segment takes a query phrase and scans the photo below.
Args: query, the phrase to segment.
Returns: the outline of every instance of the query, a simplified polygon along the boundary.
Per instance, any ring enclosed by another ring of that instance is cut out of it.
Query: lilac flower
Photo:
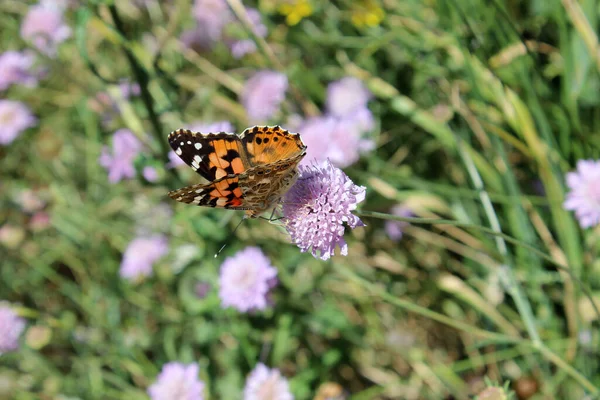
[[[567,185],[570,190],[563,205],[565,209],[574,211],[579,223],[582,228],[588,228],[600,224],[600,160],[596,161],[590,160],[581,160],[577,162],[577,171],[568,173],[566,177]]]
[[[200,121],[189,124],[186,128],[192,131],[197,132],[207,133],[228,132],[233,132],[234,129],[232,124],[228,121],[222,120],[224,121],[220,121],[209,123],[200,122]]]
[[[135,175],[134,160],[142,149],[142,144],[134,134],[129,129],[119,129],[113,134],[112,155],[108,147],[104,145],[99,161],[102,166],[108,170],[110,183],[114,183],[118,182],[124,178],[133,178]]]
[[[204,384],[198,377],[199,368],[197,364],[193,363],[188,365],[177,362],[171,362],[164,365],[156,380],[148,389],[148,394],[152,400],[204,400]]]
[[[293,400],[294,396],[290,392],[288,383],[285,377],[283,377],[278,369],[270,369],[260,362],[257,365],[247,378],[244,390],[244,400]]]
[[[57,46],[71,36],[71,29],[63,22],[63,10],[59,7],[55,7],[49,2],[44,2],[30,8],[21,25],[21,35],[23,39],[30,42],[41,52],[50,57],[55,57],[57,52]]]
[[[247,112],[249,119],[254,123],[260,123],[272,118],[279,109],[280,104],[285,98],[285,93],[288,87],[288,79],[284,74],[266,69],[255,74],[247,81],[241,96],[241,101]]]
[[[371,94],[361,81],[353,77],[346,77],[334,82],[330,83],[327,90],[327,111],[330,115],[340,119],[351,121],[357,125],[362,132],[372,130],[374,125],[373,117],[370,111],[367,107],[368,100],[371,98]]]
[[[24,329],[26,324],[24,319],[18,316],[8,304],[0,301],[0,355],[12,351],[17,350],[19,346],[19,339]]]
[[[344,168],[358,161],[361,153],[372,149],[374,144],[372,140],[361,138],[360,132],[356,126],[350,121],[329,117],[315,117],[305,121],[298,130],[302,134],[302,138],[307,146],[307,156],[302,160],[301,165],[309,165],[311,160],[324,161],[328,159],[336,166],[340,168]]]
[[[149,166],[145,166],[142,171],[142,176],[149,182],[156,182],[159,178],[158,172],[157,172],[156,168]]]
[[[403,229],[410,224],[408,222],[400,221],[387,220],[385,223],[385,231],[392,241],[398,241],[402,239],[403,235]],[[410,217],[414,215],[409,208],[401,204],[397,204],[392,207],[390,211],[392,215],[404,217]]]
[[[198,28],[203,30],[203,33],[209,42],[217,42],[221,37],[222,31],[226,24],[233,20],[233,16],[227,4],[226,0],[195,0],[193,8],[193,14],[197,22]]]
[[[37,83],[37,78],[32,69],[35,59],[33,52],[27,51],[20,52],[14,51],[6,51],[0,55],[0,91],[5,90],[13,84],[21,84],[30,87],[34,87]]]
[[[136,280],[142,277],[152,275],[152,268],[154,263],[168,253],[168,245],[167,238],[161,234],[147,237],[139,237],[130,242],[123,256],[120,268],[120,276],[129,280]]]
[[[257,48],[256,45],[252,39],[243,39],[239,40],[228,40],[228,45],[234,58],[238,59],[247,54],[255,52]],[[260,13],[257,9],[251,8],[246,8],[246,12],[251,24],[251,29],[253,30],[254,34],[260,37],[265,37],[268,32],[267,27],[262,22]]]
[[[364,226],[361,220],[350,212],[356,209],[358,203],[364,200],[366,193],[366,187],[355,185],[342,170],[335,167],[328,161],[315,166],[299,166],[299,177],[297,181],[283,198],[283,212],[285,226],[293,242],[304,252],[310,249],[313,256],[325,260],[329,259],[334,253],[336,246],[340,246],[342,255],[347,255],[348,248],[343,236],[345,230],[344,223],[353,229],[359,226]]]
[[[27,106],[23,103],[17,101],[7,100],[0,100],[0,145],[8,145],[25,130],[36,125],[37,121]]]
[[[247,248],[226,259],[221,266],[219,281],[219,295],[223,307],[227,307],[231,306],[242,312],[246,312],[254,309],[263,310],[267,307],[269,291],[276,285],[277,270],[271,265],[269,260],[258,247],[247,247]]]

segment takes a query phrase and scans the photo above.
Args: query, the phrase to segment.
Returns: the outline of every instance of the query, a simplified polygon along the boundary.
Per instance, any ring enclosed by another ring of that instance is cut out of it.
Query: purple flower
[[[119,129],[113,135],[112,154],[107,146],[104,146],[99,161],[102,166],[108,170],[109,180],[112,184],[118,182],[124,178],[133,178],[135,175],[134,160],[142,149],[142,144],[134,134],[129,129]]]
[[[206,123],[198,121],[190,124],[185,128],[195,132],[209,133],[226,132],[233,132],[233,125],[228,121],[219,121],[210,123]]]
[[[19,339],[25,327],[25,320],[17,315],[7,303],[0,302],[0,355],[12,351],[17,350],[19,346]]]
[[[568,173],[566,177],[567,185],[570,190],[563,205],[565,209],[574,211],[581,227],[586,228],[592,227],[600,224],[600,161],[586,160],[581,160],[577,162],[577,171]]]
[[[199,368],[197,364],[193,363],[188,365],[177,362],[171,362],[164,365],[156,380],[148,389],[148,394],[152,400],[203,400],[204,383],[198,377]]]
[[[255,52],[257,48],[256,45],[252,39],[244,39],[236,40],[232,39],[228,41],[228,45],[234,58],[238,59],[247,54]],[[246,12],[251,24],[251,29],[253,30],[254,34],[260,37],[265,37],[268,32],[267,28],[262,22],[260,13],[257,9],[251,8],[246,8]]]
[[[271,265],[269,260],[258,247],[248,247],[233,256],[226,258],[221,267],[219,281],[219,295],[223,307],[227,307],[231,306],[242,312],[246,312],[254,309],[263,310],[267,307],[269,291],[276,285],[277,270]]]
[[[36,125],[37,121],[27,106],[23,103],[17,101],[7,100],[0,100],[0,145],[8,145],[25,130]]]
[[[206,38],[207,41],[212,43],[220,40],[222,33],[222,31],[226,24],[233,20],[233,16],[227,4],[226,0],[195,0],[193,8],[193,14],[197,22],[198,29],[201,29]]]
[[[355,185],[342,170],[333,166],[330,162],[326,161],[318,165],[299,167],[299,177],[297,181],[283,198],[283,212],[285,226],[293,242],[304,252],[310,249],[313,256],[325,260],[329,259],[334,253],[336,246],[340,246],[342,255],[347,255],[347,245],[343,238],[345,224],[353,229],[358,226],[364,226],[361,220],[350,212],[356,209],[358,203],[364,200],[366,193],[366,187]]]
[[[41,52],[50,57],[55,57],[57,52],[57,46],[71,36],[71,30],[63,21],[63,11],[60,7],[54,6],[49,2],[43,2],[30,8],[21,25],[21,35],[23,39],[30,42]]]
[[[356,125],[350,121],[331,117],[315,117],[305,121],[298,130],[302,135],[303,140],[307,146],[307,156],[302,160],[301,165],[309,165],[311,160],[324,161],[329,159],[334,165],[340,168],[344,168],[358,161],[361,153],[368,150],[372,149],[374,144],[372,140],[363,139]]]
[[[270,369],[261,363],[258,363],[247,379],[244,389],[244,400],[293,400],[294,396],[290,392],[288,383],[285,377],[283,377],[278,369]]]
[[[152,275],[152,268],[154,263],[168,253],[168,242],[166,237],[162,235],[155,235],[147,237],[139,237],[130,242],[123,256],[120,268],[120,276],[129,280],[136,280],[142,277]]]
[[[329,114],[338,118],[346,118],[354,115],[366,107],[372,95],[359,79],[352,77],[345,77],[328,85],[326,107]]]
[[[403,229],[410,224],[408,222],[400,221],[387,220],[385,223],[385,231],[392,241],[398,241],[402,239],[403,235]],[[409,208],[403,205],[397,204],[392,207],[390,211],[393,215],[404,217],[409,217],[414,215]]]
[[[156,168],[149,166],[145,166],[142,171],[142,176],[149,182],[156,182],[159,178],[158,172],[157,172]]]
[[[247,81],[241,96],[241,101],[247,112],[249,119],[254,123],[261,123],[272,118],[279,109],[280,104],[285,98],[285,93],[288,87],[288,79],[284,74],[277,72],[268,70],[264,70],[255,74]]]
[[[14,51],[6,51],[0,55],[0,91],[5,90],[13,84],[21,84],[30,87],[34,87],[37,83],[37,77],[32,69],[35,59],[34,53],[27,51],[20,52]]]

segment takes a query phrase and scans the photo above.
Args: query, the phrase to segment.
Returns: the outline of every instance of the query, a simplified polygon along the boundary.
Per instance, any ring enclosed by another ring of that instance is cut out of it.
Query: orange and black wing
[[[290,132],[278,126],[254,126],[256,127],[246,129],[240,136],[241,141],[248,157],[249,164],[254,166],[264,164],[270,164],[275,162],[304,156],[306,152],[306,146],[302,141],[299,134]]]
[[[214,181],[231,174],[238,174],[243,172],[247,169],[245,163],[245,154],[243,154],[241,139],[236,135],[223,132],[206,134],[182,129],[170,133],[168,139],[170,146],[181,159],[195,171],[209,181]]]
[[[168,195],[173,199],[180,202],[202,206],[242,210],[247,210],[248,208],[244,202],[242,190],[239,186],[239,178],[234,175],[230,175],[207,184],[199,184],[193,185],[169,192]]]

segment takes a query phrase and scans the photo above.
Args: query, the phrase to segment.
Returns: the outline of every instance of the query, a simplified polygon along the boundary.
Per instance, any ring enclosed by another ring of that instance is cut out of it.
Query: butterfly
[[[231,133],[202,133],[181,129],[171,132],[168,138],[169,144],[177,155],[196,172],[206,179],[208,183],[189,186],[167,193],[171,198],[180,202],[202,206],[241,210],[245,210],[248,217],[255,218],[278,202],[296,180],[298,176],[297,166],[306,153],[306,147],[299,134],[290,132],[278,126],[257,126],[247,129],[239,135]]]

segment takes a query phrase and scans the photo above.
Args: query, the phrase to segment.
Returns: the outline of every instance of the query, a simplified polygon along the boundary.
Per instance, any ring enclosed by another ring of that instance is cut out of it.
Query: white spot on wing
[[[190,145],[193,143],[191,141],[187,141],[187,144]]]
[[[182,155],[182,150],[179,146],[175,151],[176,154],[180,156]]]
[[[202,148],[202,144],[198,142],[197,141],[194,145],[195,148],[199,150],[200,149]]]

